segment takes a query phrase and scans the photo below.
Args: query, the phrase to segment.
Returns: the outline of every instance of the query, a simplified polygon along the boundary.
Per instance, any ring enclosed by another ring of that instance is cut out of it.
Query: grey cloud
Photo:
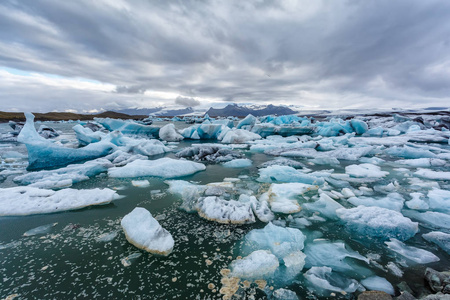
[[[81,77],[112,84],[118,87],[109,97],[140,95],[147,90],[176,93],[198,99],[203,97],[239,102],[269,101],[273,103],[309,102],[321,105],[353,105],[357,94],[362,99],[375,98],[386,105],[395,100],[406,104],[444,101],[450,92],[450,75],[445,64],[450,62],[450,2],[436,0],[360,1],[231,1],[115,1],[73,1],[44,0],[40,1],[8,1],[0,3],[0,66],[77,78]],[[319,102],[307,93],[330,95],[334,100]],[[379,86],[373,82],[385,82]]]
[[[193,98],[187,97],[178,96],[175,100],[175,102],[176,104],[185,106],[192,107],[198,106],[201,104],[200,101],[197,100]]]

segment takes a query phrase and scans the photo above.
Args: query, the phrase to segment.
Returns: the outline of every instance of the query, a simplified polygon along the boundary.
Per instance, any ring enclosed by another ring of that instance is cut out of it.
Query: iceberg
[[[88,179],[101,173],[105,172],[114,165],[108,160],[104,158],[93,160],[80,164],[74,164],[66,167],[53,170],[44,170],[33,172],[18,176],[13,179],[14,182],[21,185],[27,185],[31,187],[54,189],[68,187],[74,184]]]
[[[255,133],[246,130],[240,129],[234,129],[227,131],[221,140],[222,143],[233,144],[237,144],[248,143],[248,142],[256,140],[261,139],[261,136]]]
[[[233,200],[225,200],[215,196],[210,196],[205,198],[198,201],[197,205],[197,209],[198,213],[202,218],[220,223],[227,224],[246,224],[255,222],[255,218],[250,205],[251,204],[243,203]]]
[[[252,161],[249,159],[236,159],[223,163],[223,166],[229,168],[247,168],[251,166],[252,165]]]
[[[350,165],[346,167],[345,168],[345,173],[352,177],[361,178],[369,177],[370,178],[379,178],[384,177],[389,174],[389,172],[383,171],[380,170],[380,167],[372,164],[364,163],[365,164],[355,165]]]
[[[426,227],[442,229],[450,229],[450,216],[446,213],[428,211],[424,212],[423,213],[411,210],[405,210],[403,213],[408,217],[418,220],[421,224],[422,226]]]
[[[273,275],[279,266],[279,262],[276,256],[269,251],[265,250],[258,250],[253,252],[244,258],[232,261],[230,265],[231,272],[231,276],[240,278],[249,279],[258,279],[267,278]]]
[[[65,189],[57,191],[32,187],[12,187],[10,188],[4,188],[0,189],[0,216],[18,216],[40,214],[54,213],[63,211],[80,209],[92,205],[102,205],[107,204],[114,200],[121,198],[116,192],[110,189],[89,189],[83,190],[69,189]]]
[[[159,138],[159,132],[160,128],[155,126],[143,125],[130,120],[126,121],[118,119],[102,118],[95,118],[95,121],[104,126],[107,130],[112,131],[118,131],[126,135],[141,135],[146,136],[152,138]]]
[[[162,127],[159,132],[159,136],[162,140],[170,142],[176,142],[180,141],[184,139],[184,137],[176,131],[175,126],[173,123],[171,123]]]
[[[238,129],[245,128],[251,128],[256,124],[257,120],[257,118],[250,114],[249,114],[237,124],[236,128]]]
[[[367,206],[375,206],[393,210],[400,212],[404,205],[404,198],[398,193],[389,193],[386,197],[377,199],[368,197],[352,197],[346,200],[356,206],[362,205]]]
[[[408,146],[399,147],[395,146],[389,148],[385,150],[385,153],[391,156],[398,157],[400,157],[408,159],[431,158],[436,158],[436,154],[433,153],[428,150],[424,149],[419,149]]]
[[[439,189],[433,188],[435,189],[430,190],[427,195],[428,197],[429,208],[435,211],[448,212],[450,212],[450,191],[446,190]]]
[[[450,254],[450,234],[437,231],[433,231],[426,234],[421,235],[424,239],[437,245],[442,249],[449,254]]]
[[[417,168],[421,168],[438,167],[446,165],[446,161],[441,159],[435,158],[419,158],[415,159],[412,159],[398,160],[394,162],[396,164],[413,167]]]
[[[369,260],[357,252],[347,248],[343,242],[317,241],[312,243],[307,244],[304,250],[306,257],[306,267],[320,267],[327,266],[336,271],[345,272],[355,270],[349,263],[344,260],[347,258],[351,258],[366,262],[368,265]]]
[[[116,147],[107,140],[89,145],[85,147],[76,149],[59,146],[39,136],[34,127],[34,115],[30,113],[24,113],[27,119],[26,123],[18,137],[18,141],[26,145],[28,152],[28,159],[29,161],[28,170],[34,170],[68,165],[75,162],[90,160],[108,155]]]
[[[393,286],[384,278],[377,276],[372,276],[365,279],[361,280],[361,284],[365,287],[370,290],[378,291],[382,291],[393,296],[395,293]]]
[[[197,212],[196,206],[201,194],[206,190],[207,186],[193,184],[189,182],[181,180],[169,180],[164,182],[169,185],[168,191],[173,194],[177,194],[177,195],[181,196],[183,202],[180,207],[187,212]]]
[[[285,183],[283,184],[272,184],[268,192],[268,202],[270,205],[272,211],[276,213],[292,214],[298,212],[302,209],[301,208],[298,202],[303,194],[312,191],[317,190],[318,186],[300,183]]]
[[[238,152],[234,151],[230,149],[226,146],[212,144],[205,144],[203,145],[194,145],[190,147],[187,147],[180,151],[175,154],[176,157],[191,158],[196,161],[207,161],[216,163],[230,161],[234,159],[238,159],[244,156]]]
[[[422,249],[406,245],[397,239],[391,238],[390,241],[386,241],[385,243],[388,247],[388,248],[406,258],[419,264],[425,264],[441,260],[437,256],[430,252]]]
[[[264,228],[251,230],[244,238],[243,243],[243,253],[250,253],[256,250],[269,250],[281,261],[290,254],[303,250],[304,244],[306,238],[299,229],[291,228],[285,228],[277,226],[269,222]]]
[[[357,233],[361,236],[369,236],[381,238],[383,239],[396,238],[403,241],[413,237],[418,231],[418,223],[412,221],[408,218],[404,217],[401,213],[389,209],[378,207],[368,207],[361,205],[357,207],[348,209],[342,208],[336,210],[337,215],[347,226],[350,230]]]
[[[450,180],[450,172],[446,172],[434,171],[426,169],[420,169],[414,173],[415,176],[432,180]]]
[[[24,233],[23,236],[31,236],[45,234],[50,232],[52,228],[58,224],[57,222],[55,223],[53,223],[40,226],[37,227],[29,230]]]
[[[166,178],[172,178],[185,176],[194,174],[194,173],[205,170],[206,168],[204,164],[183,160],[179,160],[168,158],[163,158],[155,160],[136,160],[122,167],[113,167],[108,170],[108,176],[113,177],[125,178],[126,177],[137,177],[150,176]]]
[[[320,199],[312,203],[307,203],[303,204],[304,208],[311,211],[316,212],[320,212],[320,213],[328,218],[333,219],[337,219],[336,210],[344,207],[324,193],[320,193]]]
[[[81,145],[87,145],[89,144],[98,142],[102,140],[107,134],[103,132],[99,131],[94,132],[91,128],[87,127],[83,127],[82,125],[78,124],[73,127],[74,131],[78,140]]]
[[[127,240],[132,244],[138,248],[154,254],[166,256],[172,252],[174,245],[174,241],[172,235],[158,223],[158,222],[151,214],[148,210],[137,206],[134,210],[122,218],[121,225],[124,231]]]
[[[306,184],[320,185],[325,182],[324,178],[310,174],[306,174],[292,167],[286,166],[282,166],[274,165],[259,170],[259,177],[256,181],[269,183],[274,182],[298,182]]]
[[[354,279],[349,279],[344,277],[338,273],[333,271],[330,267],[322,266],[324,267],[313,267],[308,270],[304,275],[307,280],[317,288],[320,290],[324,290],[333,292],[348,293],[353,293],[358,290],[364,290],[360,284]],[[320,294],[324,294],[322,291]]]
[[[292,291],[287,289],[282,288],[278,288],[280,289],[275,290],[272,295],[273,300],[299,300],[299,299],[295,292]]]

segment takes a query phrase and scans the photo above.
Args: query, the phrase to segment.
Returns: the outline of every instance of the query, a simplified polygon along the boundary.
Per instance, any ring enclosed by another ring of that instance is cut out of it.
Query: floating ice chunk
[[[333,271],[330,267],[322,266],[324,267],[313,267],[308,270],[304,275],[307,280],[318,288],[329,291],[338,292],[352,293],[358,290],[363,290],[360,284],[355,280],[346,278]],[[318,292],[323,293],[322,290]]]
[[[217,163],[224,162],[239,158],[243,158],[241,153],[229,149],[229,146],[214,144],[206,144],[204,145],[194,145],[190,147],[187,147],[175,154],[175,156],[180,157],[187,158],[191,158],[196,161],[208,161]]]
[[[45,125],[41,125],[38,130],[38,134],[45,138],[46,139],[58,137],[60,134],[54,129],[50,127]]]
[[[156,219],[155,220],[149,211],[141,207],[137,207],[131,212],[122,218],[121,225],[129,242],[138,248],[145,250],[151,253],[166,256],[172,252],[174,245],[174,241],[170,233],[160,225]]]
[[[349,188],[343,188],[341,192],[345,198],[355,197],[355,195],[351,189]]]
[[[368,130],[364,133],[364,136],[378,137],[382,137],[384,132],[384,128],[383,128],[379,126],[378,127],[372,128]]]
[[[321,157],[310,160],[310,162],[315,164],[322,165],[338,165],[340,164],[339,160],[333,157]]]
[[[130,120],[125,121],[120,119],[100,118],[95,118],[96,122],[104,126],[107,130],[112,131],[119,131],[124,134],[129,135],[142,135],[155,138],[159,138],[159,132],[160,128],[155,126],[143,125]]]
[[[216,124],[202,124],[200,125],[194,125],[190,127],[186,128],[181,131],[181,135],[185,138],[194,139],[218,139],[219,136],[225,132],[230,130],[230,128],[224,125]]]
[[[283,158],[277,158],[277,159],[269,161],[266,162],[258,166],[258,168],[265,168],[267,167],[276,165],[281,166],[289,166],[295,168],[303,168],[306,166],[302,163],[294,160]]]
[[[389,262],[386,266],[387,269],[393,274],[398,277],[403,277],[404,272],[394,263],[393,262]]]
[[[53,223],[40,226],[29,230],[24,233],[23,236],[31,236],[43,234],[49,233],[53,227],[57,225],[59,223],[55,222],[57,223]]]
[[[393,286],[384,278],[377,276],[372,276],[365,279],[361,280],[361,284],[365,287],[370,290],[381,291],[385,292],[391,295],[394,295],[395,293]]]
[[[428,158],[436,158],[436,155],[428,150],[424,149],[419,149],[407,146],[399,147],[395,146],[385,150],[385,152],[389,155],[397,157],[402,157],[407,159]]]
[[[356,119],[352,119],[351,121],[350,119],[350,124],[354,129],[357,135],[361,135],[365,133],[368,129],[368,127],[367,123],[361,120]]]
[[[170,142],[174,142],[183,140],[184,137],[176,131],[175,126],[173,123],[170,123],[160,128],[159,135],[161,139]]]
[[[415,235],[418,231],[418,224],[405,217],[399,212],[379,207],[366,207],[361,205],[357,207],[349,209],[342,208],[336,210],[337,215],[347,226],[351,230],[363,236],[369,236],[378,237],[383,239],[394,238],[401,240],[406,240]]]
[[[183,160],[179,160],[168,158],[163,158],[155,160],[136,160],[123,167],[116,167],[108,169],[108,175],[111,177],[134,177],[151,176],[167,178],[172,178],[190,175],[206,169],[205,165],[199,163]]]
[[[87,190],[65,189],[57,191],[42,189],[31,187],[14,187],[10,188],[0,189],[0,216],[14,216],[38,214],[53,213],[69,210],[76,210],[87,206],[107,204],[116,199],[121,198],[115,191],[108,189],[93,189]]]
[[[285,267],[284,273],[283,275],[291,278],[294,277],[301,272],[305,264],[305,260],[306,256],[303,252],[299,251],[295,251],[283,257],[283,263]]]
[[[268,192],[268,201],[270,205],[272,211],[276,213],[280,213],[289,214],[299,212],[301,208],[298,201],[304,193],[311,191],[317,190],[318,186],[300,183],[285,183],[283,184],[272,184]]]
[[[105,133],[100,131],[96,131],[94,132],[91,128],[85,127],[79,124],[78,124],[73,127],[74,131],[78,140],[81,145],[87,145],[89,144],[98,142],[102,140],[106,135]]]
[[[430,209],[438,211],[446,212],[450,212],[450,191],[446,190],[438,189],[432,189],[432,190],[428,192],[427,197],[428,195],[428,201]]]
[[[235,277],[249,279],[266,278],[272,276],[275,272],[279,266],[279,262],[276,256],[269,251],[263,250],[258,250],[253,252],[249,255],[241,259],[235,260],[231,263],[230,267],[232,276]]]
[[[18,137],[18,141],[25,144],[27,148],[29,164],[27,170],[35,170],[45,168],[49,168],[57,166],[65,166],[75,162],[94,159],[109,154],[115,146],[107,140],[92,144],[82,148],[72,149],[74,148],[67,148],[56,145],[38,135],[34,127],[34,115],[30,113],[26,113],[27,121],[24,127]]]
[[[432,232],[430,232],[426,234],[423,234],[422,237],[426,240],[434,243],[437,245],[449,254],[450,254],[450,234],[436,231]]]
[[[307,209],[311,211],[317,211],[328,218],[333,219],[337,219],[336,210],[344,207],[324,193],[320,193],[320,199],[312,203],[305,203],[303,206]]]
[[[132,180],[131,182],[133,186],[143,188],[150,186],[150,182],[147,180]]]
[[[327,266],[331,268],[336,271],[350,271],[354,268],[344,260],[347,258],[352,258],[369,263],[369,260],[357,252],[347,248],[343,242],[331,242],[322,240],[307,244],[304,251],[306,255],[306,267],[321,266]]]
[[[306,174],[300,171],[288,166],[281,166],[273,165],[275,166],[270,166],[266,168],[260,169],[259,172],[260,176],[257,180],[260,182],[299,182],[307,184],[315,184],[319,185],[324,183],[326,181],[322,178],[311,174]]]
[[[450,229],[450,215],[449,215],[445,213],[435,212],[429,211],[421,213],[416,211],[406,211],[406,209],[403,213],[408,217],[418,220],[421,224],[422,226],[434,228],[439,228]]]
[[[200,216],[208,220],[226,224],[246,224],[255,222],[255,218],[249,203],[243,203],[233,200],[228,201],[215,196],[210,196],[205,198],[198,201],[197,206],[197,210]]]
[[[171,149],[164,145],[161,141],[154,139],[149,140],[145,139],[134,139],[123,137],[122,139],[124,142],[124,147],[127,152],[131,152],[137,154],[148,156],[158,155],[166,153],[171,151]]]
[[[395,161],[396,164],[405,165],[417,168],[421,167],[422,168],[434,167],[443,166],[446,164],[446,161],[441,159],[435,158],[416,158],[418,159],[413,159],[399,160]]]
[[[164,182],[169,185],[168,191],[171,193],[181,195],[183,202],[180,208],[188,212],[196,212],[196,206],[201,194],[206,190],[207,186],[193,184],[189,182],[181,180],[173,180],[169,181]]]
[[[112,232],[110,232],[99,235],[96,239],[97,242],[109,242],[116,238],[116,237],[118,234],[117,230]]]
[[[420,169],[414,173],[415,176],[428,179],[435,180],[450,180],[450,172],[444,172],[434,171],[426,169]]]
[[[360,162],[365,163],[376,165],[380,165],[384,163],[386,161],[382,159],[377,157],[370,157],[372,158],[365,157],[361,157],[359,160]]]
[[[246,168],[251,166],[252,165],[252,161],[249,159],[236,159],[223,163],[223,166],[229,168]]]
[[[387,197],[377,199],[373,198],[365,197],[352,197],[347,200],[349,202],[356,206],[362,205],[367,206],[373,206],[382,207],[387,209],[391,209],[396,211],[400,211],[403,208],[404,204],[404,199],[400,194],[396,193],[391,193],[386,196]]]
[[[139,252],[135,252],[122,259],[121,260],[122,265],[125,267],[127,267],[134,263],[137,259],[138,258],[142,256],[142,253]]]
[[[390,241],[386,241],[385,243],[388,247],[388,248],[406,258],[415,262],[419,264],[425,264],[441,260],[437,256],[430,252],[422,249],[406,245],[397,239],[391,238]]]
[[[427,202],[420,198],[424,196],[423,195],[422,193],[410,193],[412,200],[407,201],[405,202],[406,206],[410,209],[417,210],[425,210],[429,209],[429,206]]]
[[[276,290],[275,290],[272,295],[273,300],[297,300],[299,299],[295,292],[292,291],[287,289],[281,288]]]
[[[291,253],[302,250],[304,246],[304,242],[306,238],[299,229],[291,228],[285,228],[274,225],[272,223],[268,223],[264,228],[251,230],[244,238],[243,249],[244,253],[249,253],[256,250],[270,250],[280,261],[282,259]]]
[[[32,187],[45,188],[51,188],[51,189],[68,187],[74,184],[88,179],[108,170],[108,168],[113,167],[113,166],[109,160],[101,158],[81,164],[74,164],[63,168],[52,170],[45,170],[29,173],[15,177],[13,181],[21,185],[28,185]]]
[[[379,178],[384,177],[389,174],[389,172],[383,171],[380,170],[380,167],[372,164],[369,164],[365,163],[367,164],[354,165],[350,165],[346,167],[345,168],[345,173],[352,177],[363,178],[367,177],[374,178]]]
[[[239,129],[240,129],[245,126],[250,128],[254,126],[257,120],[253,115],[249,114],[242,120],[237,124],[236,128]]]
[[[222,139],[222,143],[235,144],[248,143],[248,142],[256,140],[261,139],[261,136],[255,133],[242,129],[233,129],[226,132]]]
[[[275,217],[273,213],[269,207],[268,200],[263,197],[258,201],[253,201],[251,202],[252,208],[254,213],[260,221],[267,223],[273,220],[274,220]]]

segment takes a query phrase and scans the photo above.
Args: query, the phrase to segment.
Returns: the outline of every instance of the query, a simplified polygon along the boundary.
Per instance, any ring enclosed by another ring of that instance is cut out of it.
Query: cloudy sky
[[[0,111],[89,111],[138,107],[173,106],[206,106],[230,103],[291,104],[312,108],[336,109],[343,108],[373,108],[450,106],[450,1],[421,0],[261,1],[220,1],[82,0],[72,1],[50,0],[2,0],[0,4]]]

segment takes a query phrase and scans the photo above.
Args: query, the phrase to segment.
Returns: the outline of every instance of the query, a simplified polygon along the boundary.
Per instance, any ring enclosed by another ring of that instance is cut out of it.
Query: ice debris
[[[197,206],[197,210],[200,216],[208,220],[226,224],[246,224],[255,222],[255,218],[251,208],[250,204],[243,203],[233,200],[225,200],[215,196],[210,196],[205,198],[198,201]]]
[[[184,137],[180,134],[179,134],[175,128],[175,125],[172,123],[170,123],[160,128],[159,135],[162,140],[170,142],[177,142],[183,140]]]
[[[330,292],[339,292],[344,294],[347,293],[353,293],[358,290],[364,290],[361,285],[357,281],[353,279],[349,279],[332,270],[330,267],[323,266],[321,267],[311,267],[304,275],[307,280],[317,288],[328,291],[330,291],[326,293],[324,292],[320,293],[324,295],[329,295]]]
[[[279,262],[276,256],[269,251],[265,250],[258,250],[253,252],[244,258],[232,261],[230,265],[231,272],[231,276],[240,278],[249,279],[261,279],[269,277],[273,275],[279,266]]]
[[[361,280],[361,284],[365,287],[370,290],[378,291],[382,291],[394,296],[395,292],[393,286],[384,278],[377,276],[372,276],[365,279]]]
[[[441,260],[437,256],[430,252],[422,249],[411,246],[408,246],[396,239],[392,238],[391,237],[390,241],[386,241],[385,243],[388,247],[388,248],[406,258],[419,264],[425,264]]]
[[[121,225],[129,242],[138,248],[145,250],[151,253],[166,256],[172,252],[174,245],[174,241],[170,233],[159,224],[157,220],[155,220],[149,211],[140,207],[136,207],[134,210],[122,218]]]
[[[450,234],[442,232],[437,231],[433,231],[422,235],[423,238],[428,241],[436,244],[437,245],[449,254],[450,254]]]

